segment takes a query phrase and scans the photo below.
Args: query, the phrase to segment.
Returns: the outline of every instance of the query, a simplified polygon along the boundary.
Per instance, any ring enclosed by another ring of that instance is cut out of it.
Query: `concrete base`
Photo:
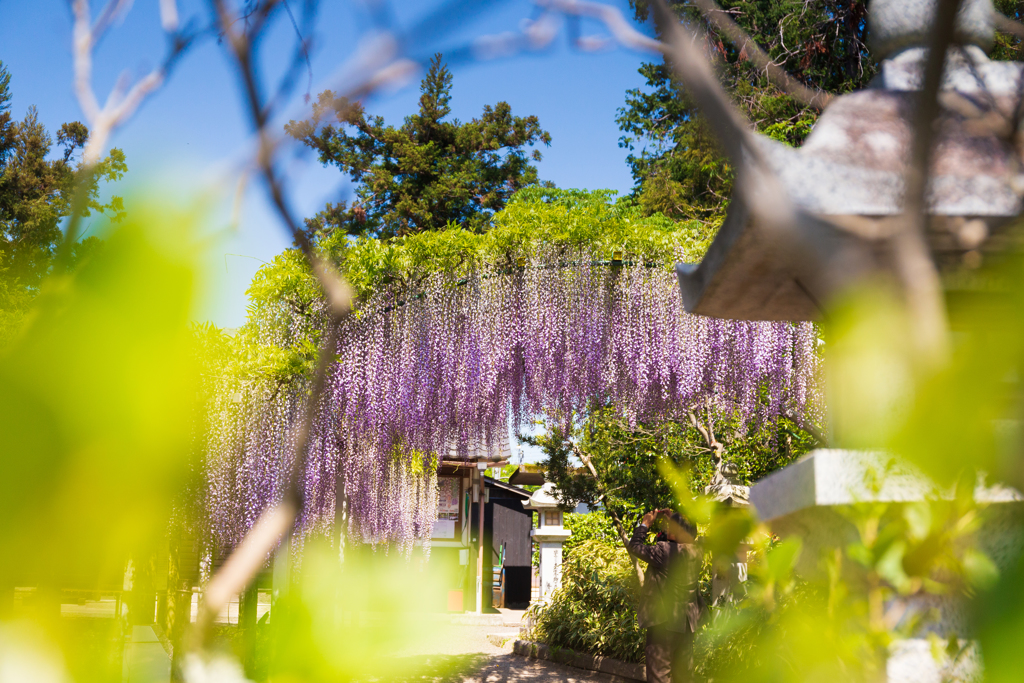
[[[914,468],[886,454],[835,450],[817,450],[791,465],[765,478],[751,488],[750,499],[760,518],[780,537],[799,537],[805,544],[795,570],[804,577],[821,579],[825,576],[821,558],[835,548],[842,548],[858,539],[857,529],[844,512],[845,507],[866,503],[890,503],[894,505],[951,498],[951,493],[937,487]],[[964,683],[981,679],[981,665],[976,646],[962,639],[963,651],[954,663],[941,653],[937,660],[928,636],[932,633],[944,642],[952,633],[963,639],[972,637],[965,602],[954,597],[915,596],[906,603],[908,614],[934,612],[939,616],[925,623],[915,637],[893,643],[887,666],[887,678],[890,683]],[[1003,487],[978,486],[974,493],[975,500],[983,505],[985,518],[977,537],[978,547],[1003,571],[1015,565],[1024,548],[1024,499],[1019,492]]]
[[[798,573],[808,577],[820,575],[823,570],[819,564],[821,553],[836,547],[843,547],[857,539],[856,529],[842,512],[842,507],[862,503],[907,503],[949,498],[951,493],[938,488],[913,466],[881,453],[822,449],[811,452],[798,461],[756,483],[750,490],[750,500],[759,518],[781,537],[799,537],[805,545],[797,566]],[[1015,490],[999,486],[977,487],[974,499],[986,506],[986,521],[978,538],[979,547],[1002,569],[1013,566],[1024,548],[1024,497]]]
[[[646,681],[646,673],[644,665],[640,664],[623,662],[614,658],[578,653],[569,649],[552,647],[542,643],[520,640],[516,640],[513,645],[513,652],[518,655],[551,661],[586,670],[602,672],[622,679],[638,681]]]
[[[488,613],[480,614],[472,612],[468,612],[463,614],[450,615],[450,623],[457,624],[470,625],[504,626],[504,617],[501,613],[487,614]]]

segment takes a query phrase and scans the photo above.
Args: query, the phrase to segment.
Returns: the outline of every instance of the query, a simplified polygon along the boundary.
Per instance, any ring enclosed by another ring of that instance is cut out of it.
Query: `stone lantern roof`
[[[523,502],[524,508],[528,510],[538,511],[540,515],[539,526],[530,532],[531,537],[536,541],[543,544],[548,543],[554,543],[559,545],[573,534],[570,530],[565,529],[561,521],[556,524],[548,524],[548,515],[543,514],[548,511],[561,510],[561,506],[555,495],[555,484],[548,482],[534,492],[529,500]]]
[[[548,482],[534,492],[528,501],[523,501],[524,509],[539,511],[561,509],[561,505],[555,495],[555,487],[552,482]]]
[[[802,148],[794,148],[759,135],[756,142],[770,172],[795,206],[823,219],[817,226],[824,247],[811,254],[780,243],[776,235],[756,218],[740,192],[733,197],[724,223],[701,264],[677,264],[676,271],[685,308],[690,312],[722,318],[754,320],[812,320],[821,317],[821,303],[848,284],[873,273],[892,271],[892,218],[902,213],[905,164],[912,138],[914,109],[927,55],[926,41],[936,0],[873,0],[869,8],[869,29],[875,54],[883,57],[878,75],[866,89],[835,98],[822,113]],[[994,39],[991,0],[965,0],[958,18],[957,45],[950,48],[939,98],[943,111],[933,159],[928,192],[928,244],[940,269],[960,266],[971,251],[975,261],[983,252],[1004,249],[1009,238],[1003,228],[1020,213],[1024,186],[1018,155],[1011,142],[1013,134],[982,123],[1011,120],[1021,95],[1022,63],[989,60],[986,54]]]

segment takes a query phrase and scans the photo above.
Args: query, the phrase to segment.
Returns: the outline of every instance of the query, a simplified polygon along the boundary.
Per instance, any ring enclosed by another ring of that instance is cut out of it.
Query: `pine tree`
[[[734,178],[702,116],[685,93],[678,88],[664,63],[646,63],[639,68],[647,87],[626,92],[626,103],[616,119],[623,133],[619,145],[630,150],[629,162],[635,182],[634,194],[649,213],[661,211],[670,216],[704,218],[723,215]],[[866,0],[733,0],[718,3],[779,66],[808,86],[834,93],[848,92],[865,86],[877,69],[866,47]],[[743,46],[735,46],[691,6],[674,5],[681,18],[698,25],[707,34],[705,48],[717,63],[721,80],[738,107],[762,134],[797,147],[807,137],[819,113],[776,88],[748,59]],[[650,12],[647,0],[631,0],[638,20],[645,20]]]
[[[339,229],[351,235],[366,235],[385,238],[444,228],[451,223],[476,232],[487,230],[491,214],[501,209],[516,190],[538,183],[537,169],[530,162],[542,159],[538,149],[529,154],[526,148],[540,142],[550,145],[550,135],[542,129],[536,116],[514,117],[507,102],[484,107],[481,117],[465,123],[449,119],[452,76],[439,54],[434,56],[420,88],[419,112],[406,118],[401,127],[386,126],[381,116],[367,116],[361,104],[327,91],[319,95],[310,120],[288,123],[285,131],[318,152],[320,163],[336,166],[356,183],[355,201],[330,204],[305,225],[314,242]]]
[[[662,212],[673,217],[715,218],[724,215],[734,178],[699,110],[677,86],[663,62],[642,64],[640,71],[646,82],[646,88],[629,90],[616,120],[623,132],[619,146],[629,149],[635,196],[648,213]],[[867,21],[868,0],[719,0],[719,5],[768,54],[772,61],[804,84],[831,93],[840,94],[863,88],[878,70],[868,48]],[[744,47],[734,45],[689,4],[673,4],[681,19],[699,26],[707,37],[705,48],[717,62],[720,78],[735,103],[762,134],[798,147],[810,132],[820,112],[797,101],[771,84],[763,72],[748,61]],[[1021,60],[1021,41],[1007,34],[998,34],[991,58]],[[1020,0],[995,0],[996,10],[1020,20],[1024,3]],[[646,20],[650,13],[650,0],[630,0],[638,21]]]

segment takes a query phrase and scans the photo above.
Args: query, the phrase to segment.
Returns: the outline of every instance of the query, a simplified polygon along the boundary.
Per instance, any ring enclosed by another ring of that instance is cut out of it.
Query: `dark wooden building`
[[[430,563],[449,577],[447,607],[449,611],[474,611],[477,607],[476,597],[478,585],[483,597],[481,608],[488,612],[498,606],[524,607],[529,604],[531,587],[532,513],[524,508],[523,503],[529,499],[530,492],[487,476],[482,477],[484,488],[484,543],[483,570],[478,584],[477,578],[479,524],[480,520],[479,489],[481,473],[474,462],[456,463],[447,460],[438,471],[439,500],[438,505],[438,518],[432,535]]]
[[[524,508],[523,503],[529,500],[530,494],[522,489],[485,476],[484,481],[489,502],[485,502],[485,548],[490,548],[490,565],[485,551],[484,579],[491,577],[492,583],[496,577],[500,585],[492,585],[492,590],[484,592],[486,608],[500,606],[518,608],[524,608],[529,605],[531,591],[532,513]],[[474,507],[473,530],[478,528],[478,511]],[[494,605],[493,599],[503,597],[502,605]],[[488,606],[485,599],[488,595],[492,596],[492,604]]]

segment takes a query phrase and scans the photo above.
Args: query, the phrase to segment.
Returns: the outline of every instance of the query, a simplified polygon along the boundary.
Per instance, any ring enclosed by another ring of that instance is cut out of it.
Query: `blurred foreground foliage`
[[[442,595],[443,581],[417,558],[411,563],[397,553],[387,555],[364,548],[350,548],[341,564],[336,549],[326,544],[306,546],[298,574],[281,592],[273,607],[272,619],[259,626],[257,665],[250,670],[254,680],[287,681],[310,681],[417,680],[425,663],[421,655],[439,647],[447,632],[444,624],[428,624],[429,598]],[[222,666],[231,666],[231,649],[209,658],[192,657],[185,667],[196,679]],[[454,675],[467,663],[460,659],[432,663],[433,674]],[[236,633],[234,657],[244,659]]]
[[[129,221],[104,229],[101,242],[73,271],[49,274],[23,323],[0,354],[0,572],[0,679],[23,681],[120,681],[133,625],[151,623],[154,615],[127,611],[140,584],[140,569],[168,540],[169,526],[188,514],[190,484],[204,476],[203,464],[192,455],[205,374],[230,357],[229,339],[210,326],[194,326],[192,318],[205,281],[195,229],[199,216],[143,199],[133,203]],[[417,677],[430,648],[421,636],[440,634],[444,629],[426,629],[418,605],[443,604],[444,595],[422,560],[349,548],[342,572],[337,550],[307,544],[296,571],[277,588],[273,620],[259,624],[260,668],[250,670],[262,680],[287,681],[399,680]],[[242,660],[231,653],[230,637],[221,649],[175,657],[188,681],[243,681]],[[61,604],[70,603],[68,590],[91,596],[119,594],[124,589],[121,612],[93,618],[61,616]],[[430,663],[432,672],[447,675],[468,661],[456,659]],[[135,578],[125,577],[131,559]],[[184,649],[188,637],[173,642]]]
[[[152,551],[162,538],[175,496],[188,476],[190,436],[198,375],[190,321],[201,282],[191,235],[195,217],[141,201],[129,221],[104,233],[103,239],[73,272],[52,273],[42,283],[34,305],[0,356],[0,533],[0,619],[29,618],[32,626],[7,623],[2,628],[18,630],[27,643],[17,656],[42,658],[57,667],[66,660],[79,680],[106,680],[105,671],[119,670],[121,635],[117,630],[96,636],[76,632],[60,615],[61,589],[120,590],[128,559]],[[14,586],[35,586],[34,598],[24,611],[14,613]],[[106,658],[115,647],[114,667],[94,665]],[[41,654],[54,647],[64,648],[64,658]]]
[[[194,253],[188,252],[190,218],[171,211],[138,211],[131,221],[107,234],[103,242],[73,273],[52,275],[45,283],[25,325],[0,355],[0,432],[4,433],[0,481],[0,540],[6,557],[19,557],[16,563],[3,563],[0,585],[10,585],[12,571],[24,572],[38,580],[59,582],[66,570],[92,582],[121,571],[129,554],[157,536],[168,516],[170,501],[185,473],[197,374],[190,322],[198,284]]]

